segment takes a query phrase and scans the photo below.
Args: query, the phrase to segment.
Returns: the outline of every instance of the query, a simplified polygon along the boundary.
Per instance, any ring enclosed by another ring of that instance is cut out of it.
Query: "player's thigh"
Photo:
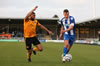
[[[69,35],[64,34],[64,46],[67,48],[69,44]]]
[[[43,50],[42,46],[40,42],[37,38],[38,37],[34,37],[33,40],[34,40],[33,43],[41,52]]]
[[[39,44],[35,46],[41,51],[43,50],[42,46],[43,45]]]
[[[71,46],[72,46],[75,40],[74,36],[73,38],[72,36],[69,40],[70,47]]]
[[[32,46],[31,44],[33,43],[31,42],[30,38],[26,38],[25,41],[25,45],[27,50],[30,50]]]

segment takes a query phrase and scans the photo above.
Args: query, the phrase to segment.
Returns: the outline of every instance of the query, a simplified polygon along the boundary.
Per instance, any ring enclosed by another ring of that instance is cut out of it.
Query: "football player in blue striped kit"
[[[62,61],[65,62],[65,59],[64,58],[67,53],[68,55],[68,53],[74,42],[75,38],[75,21],[74,17],[69,15],[69,10],[65,9],[63,12],[64,16],[61,20],[61,26],[62,24],[59,37],[61,40],[61,38],[64,33],[64,45],[63,52]]]

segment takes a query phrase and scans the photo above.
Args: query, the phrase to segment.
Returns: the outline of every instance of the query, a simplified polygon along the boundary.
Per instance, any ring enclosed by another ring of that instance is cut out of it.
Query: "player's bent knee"
[[[43,50],[44,49],[40,49],[41,53]]]
[[[43,49],[41,45],[40,44],[35,47],[37,47],[39,51],[43,51]]]
[[[27,52],[31,55],[33,53],[31,52]]]
[[[39,51],[43,51],[43,48],[39,48],[38,47]]]
[[[32,50],[30,48],[28,51],[29,54],[32,54]]]
[[[67,48],[70,46],[67,44],[64,46]]]

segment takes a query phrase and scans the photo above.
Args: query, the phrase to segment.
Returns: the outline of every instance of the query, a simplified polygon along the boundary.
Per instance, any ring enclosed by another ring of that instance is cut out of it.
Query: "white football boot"
[[[62,62],[65,63],[66,59],[65,60],[65,55],[64,57],[62,53]]]

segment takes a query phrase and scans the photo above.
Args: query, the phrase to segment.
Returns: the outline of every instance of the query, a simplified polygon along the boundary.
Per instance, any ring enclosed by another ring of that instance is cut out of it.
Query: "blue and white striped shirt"
[[[64,28],[64,30],[68,29],[70,25],[74,26],[74,28],[71,30],[67,32],[65,32],[65,34],[71,36],[75,35],[75,24],[75,20],[73,16],[69,16],[69,18],[68,19],[62,18],[61,20],[61,24]]]

